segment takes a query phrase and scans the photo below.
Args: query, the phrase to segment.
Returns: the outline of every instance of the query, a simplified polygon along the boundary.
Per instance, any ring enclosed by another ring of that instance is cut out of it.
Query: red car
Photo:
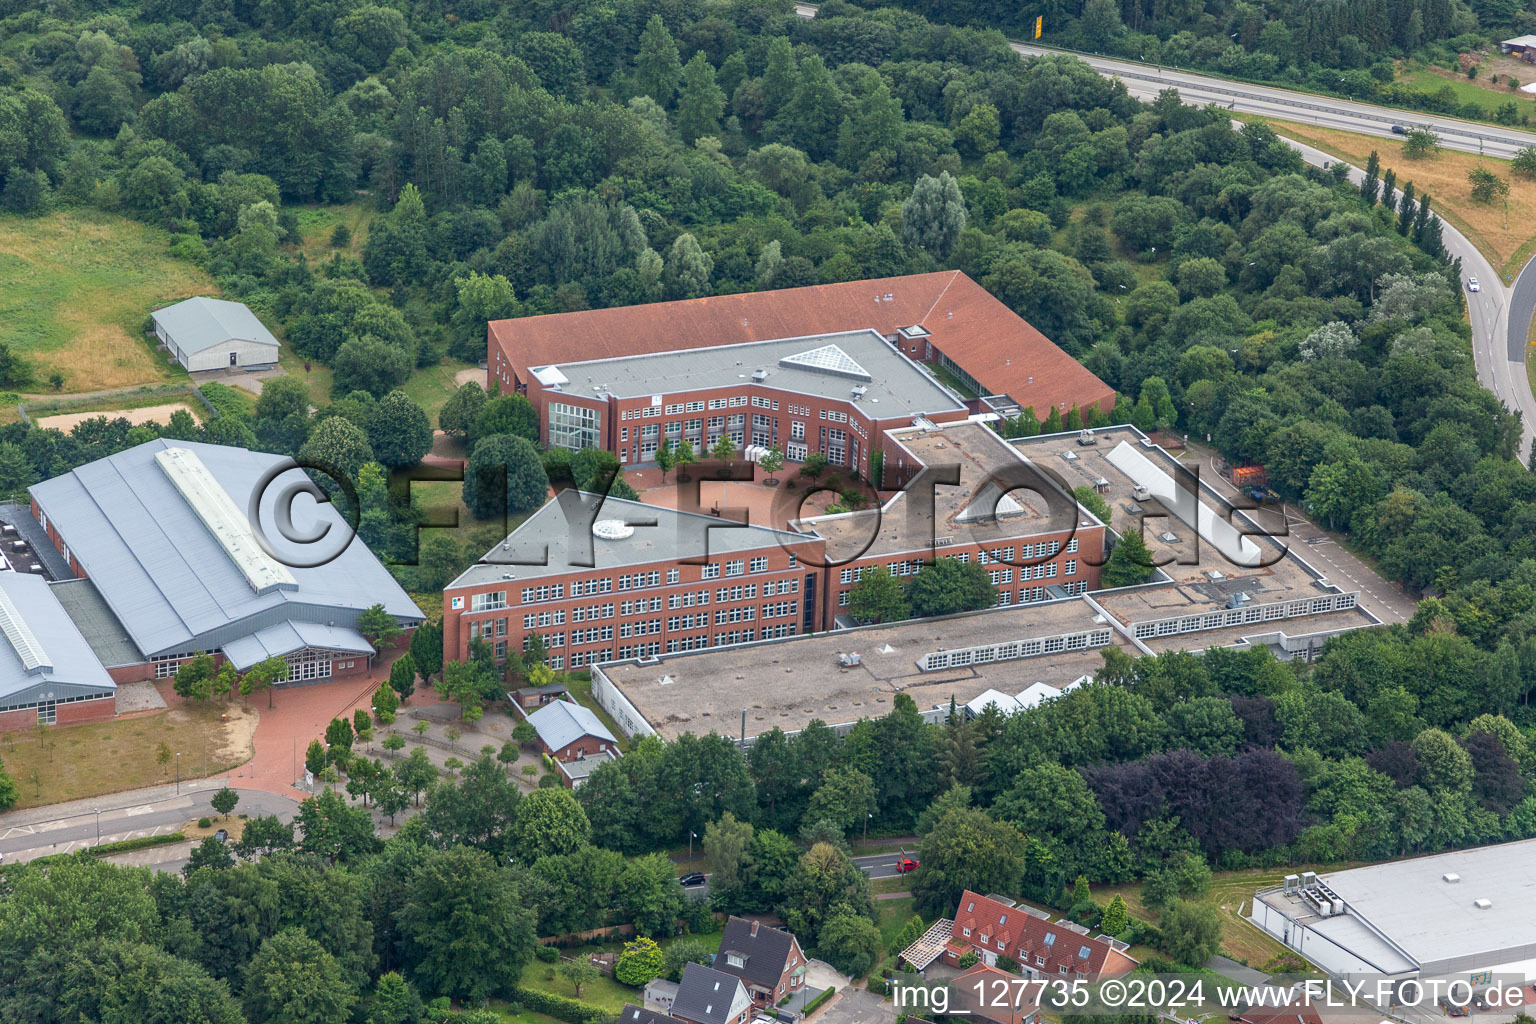
[[[904,857],[899,860],[896,865],[898,873],[907,873],[918,869],[919,863],[916,859],[909,857]]]

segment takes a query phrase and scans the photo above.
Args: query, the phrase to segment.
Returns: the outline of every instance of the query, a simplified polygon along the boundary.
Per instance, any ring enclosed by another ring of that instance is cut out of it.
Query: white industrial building
[[[1492,984],[1521,983],[1536,975],[1536,840],[1525,840],[1320,874],[1288,875],[1282,887],[1256,893],[1251,918],[1252,922],[1331,975],[1462,981],[1476,989]]]
[[[279,360],[279,342],[247,306],[241,303],[199,296],[154,311],[151,316],[156,336],[178,362],[190,371],[207,371],[238,368],[251,370],[272,368]]]

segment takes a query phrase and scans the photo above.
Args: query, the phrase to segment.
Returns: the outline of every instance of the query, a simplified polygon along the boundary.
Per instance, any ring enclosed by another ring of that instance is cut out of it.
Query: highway
[[[1079,58],[1107,77],[1118,78],[1133,97],[1152,101],[1164,88],[1175,88],[1186,105],[1219,105],[1235,112],[1369,135],[1393,138],[1392,125],[1425,125],[1436,131],[1444,147],[1509,159],[1522,147],[1536,145],[1536,133],[1307,93],[1228,80],[1177,69],[1012,41],[1009,45],[1022,56],[1064,55]],[[1523,430],[1519,458],[1527,461],[1536,431],[1536,401],[1524,367],[1527,338],[1536,307],[1536,260],[1528,261],[1512,283],[1502,278],[1470,241],[1450,224],[1442,221],[1444,245],[1453,256],[1461,256],[1464,280],[1455,284],[1465,289],[1468,278],[1478,278],[1481,288],[1477,293],[1466,292],[1478,381],[1511,410],[1521,414]],[[1336,161],[1333,157],[1304,144],[1286,139],[1308,162],[1321,167]],[[815,18],[816,4],[796,2],[795,13],[802,18]],[[1350,178],[1358,183],[1363,172],[1352,167]]]
[[[1478,124],[1424,111],[1399,110],[1372,104],[1228,80],[1182,70],[1016,42],[1010,46],[1025,57],[1061,54],[1076,57],[1108,77],[1119,77],[1131,95],[1149,101],[1165,88],[1177,88],[1186,104],[1201,106],[1214,104],[1243,113],[1369,135],[1393,137],[1392,126],[1426,126],[1438,133],[1443,147],[1508,159],[1524,146],[1536,146],[1536,133],[1498,126]]]

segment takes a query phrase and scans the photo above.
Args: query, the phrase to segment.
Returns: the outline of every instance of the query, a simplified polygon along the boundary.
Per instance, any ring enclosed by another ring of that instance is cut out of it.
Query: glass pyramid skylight
[[[836,344],[829,344],[821,347],[781,358],[779,362],[781,366],[796,367],[868,382],[873,376]]]

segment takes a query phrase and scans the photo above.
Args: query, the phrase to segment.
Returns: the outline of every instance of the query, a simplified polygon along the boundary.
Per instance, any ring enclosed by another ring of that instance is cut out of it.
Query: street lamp
[[[689,849],[689,860],[692,861],[693,853],[693,840],[697,837],[697,833],[690,830]]]
[[[179,768],[181,753],[177,751],[176,756],[176,774],[175,793],[179,796]]]
[[[101,812],[99,808],[93,808],[96,824],[96,846],[101,846],[100,820],[100,814]]]
[[[864,825],[864,840],[867,844],[868,832],[868,826],[870,818],[872,818],[872,812],[866,814],[866,819]]]

